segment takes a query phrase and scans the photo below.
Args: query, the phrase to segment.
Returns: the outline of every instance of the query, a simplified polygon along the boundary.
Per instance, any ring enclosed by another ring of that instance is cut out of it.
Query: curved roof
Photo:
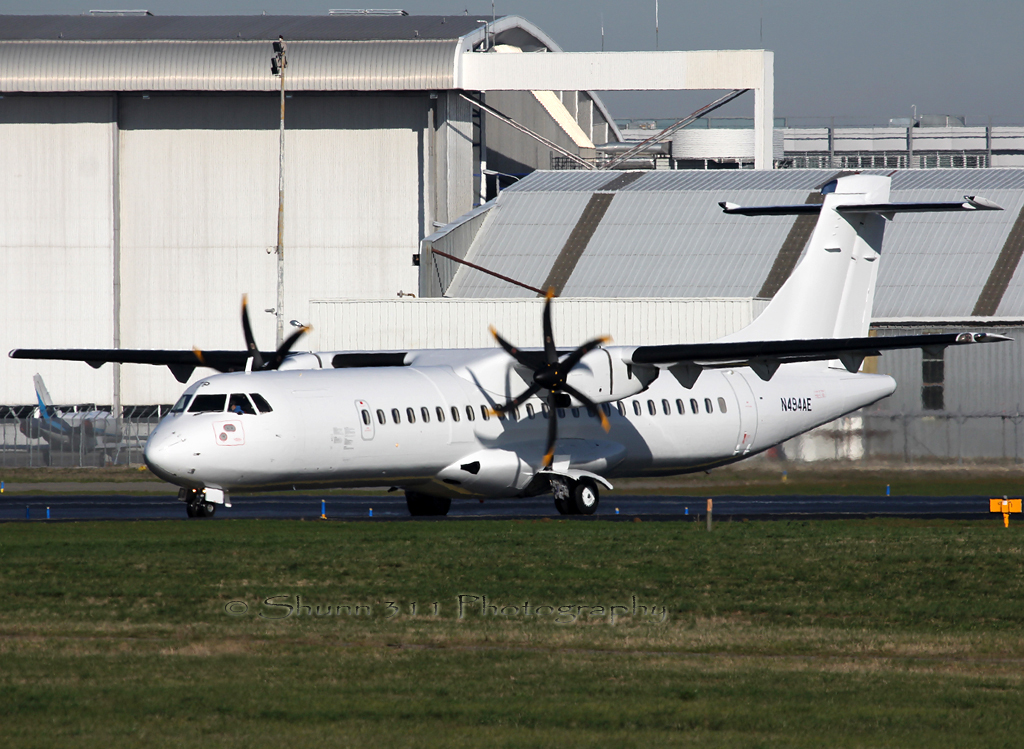
[[[794,216],[735,217],[722,214],[717,202],[724,200],[753,205],[802,203],[836,172],[830,170],[764,170],[611,172],[535,172],[499,194],[469,246],[466,260],[540,289],[558,271],[563,279],[563,295],[574,297],[754,297],[762,294],[777,258],[784,252],[801,252],[806,235],[797,241]],[[935,169],[895,171],[891,178],[892,201],[955,201],[976,193],[999,203],[1005,210],[973,214],[922,213],[898,216],[886,229],[874,306],[875,318],[1024,318],[1024,191],[1024,169]],[[460,265],[445,295],[452,297],[526,297],[532,292]],[[1002,289],[998,298],[981,305],[984,294],[994,284]],[[586,245],[573,254],[571,238],[586,234]]]
[[[210,16],[87,15],[81,16],[0,16],[0,92],[159,91],[271,91],[280,85],[269,69],[270,42],[283,35],[288,43],[287,87],[292,90],[355,91],[450,89],[457,85],[457,56],[487,42],[487,36],[520,41],[529,49],[559,49],[545,34],[521,17],[503,17],[484,29],[488,19],[472,15],[436,16]]]

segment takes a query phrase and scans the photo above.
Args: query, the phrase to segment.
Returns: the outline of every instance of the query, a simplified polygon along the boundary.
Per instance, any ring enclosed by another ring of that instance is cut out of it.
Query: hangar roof
[[[788,275],[810,236],[813,218],[788,216],[742,217],[722,214],[718,201],[757,205],[803,203],[836,174],[829,170],[721,171],[678,171],[634,172],[536,172],[499,194],[482,220],[452,224],[426,240],[438,247],[458,233],[479,230],[449,246],[469,247],[464,259],[538,289],[554,283],[562,295],[576,297],[771,297]],[[903,214],[887,225],[874,308],[874,318],[921,319],[961,319],[969,317],[1024,317],[1024,270],[1018,264],[1024,249],[1024,169],[936,170],[900,170],[892,176],[892,201],[953,201],[976,193],[999,203],[1005,211],[970,214]],[[461,265],[447,269],[454,276],[444,295],[451,297],[532,297],[531,291]]]
[[[104,15],[0,15],[0,40],[97,41],[185,40],[200,41],[222,40],[271,41],[282,35],[289,41],[365,41],[422,39],[427,40],[454,40],[476,31],[480,26],[477,15],[423,16],[331,15],[327,16],[244,16],[240,15],[200,16]]]
[[[276,91],[279,82],[269,71],[269,42],[283,35],[288,43],[288,89],[303,91],[360,91],[441,90],[457,88],[459,53],[472,51],[485,40],[484,23],[491,20],[478,15],[416,16],[331,15],[318,16],[174,16],[118,15],[10,16],[0,16],[0,90],[7,92],[212,91]],[[527,52],[542,49],[562,51],[549,37],[531,23],[516,16],[504,16],[487,25],[488,37],[497,44],[511,44]]]

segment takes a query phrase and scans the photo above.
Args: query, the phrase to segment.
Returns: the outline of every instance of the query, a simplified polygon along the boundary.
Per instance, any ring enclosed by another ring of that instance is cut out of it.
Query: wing
[[[221,372],[239,371],[244,369],[251,352],[243,351],[155,350],[111,349],[14,349],[9,354],[10,358],[23,359],[75,361],[85,362],[96,369],[106,363],[130,363],[168,366],[175,378],[182,383],[187,381],[196,367],[208,367]],[[261,352],[265,360],[273,359],[275,352]]]
[[[880,355],[883,351],[918,348],[929,350],[940,350],[948,346],[995,342],[1013,340],[1005,336],[988,333],[961,332],[957,333],[878,337],[823,339],[810,339],[645,346],[636,347],[628,357],[629,363],[637,365],[655,365],[670,369],[678,364],[696,369],[750,366],[762,379],[769,380],[781,363],[839,359],[850,372],[857,372],[865,357]]]

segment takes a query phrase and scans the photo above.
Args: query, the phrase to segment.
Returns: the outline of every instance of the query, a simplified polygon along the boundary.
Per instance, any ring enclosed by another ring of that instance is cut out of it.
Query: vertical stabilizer
[[[35,390],[40,407],[44,406],[51,407],[53,403],[49,393],[40,374],[37,373],[33,378]]]
[[[878,264],[886,219],[878,212],[840,212],[843,206],[889,204],[890,178],[885,176],[851,175],[836,179],[823,188],[824,201],[803,258],[761,315],[748,326],[723,340],[730,341],[806,339],[867,336],[871,316]],[[738,213],[759,210],[726,207],[727,212]],[[819,211],[818,206],[806,206],[807,210]]]

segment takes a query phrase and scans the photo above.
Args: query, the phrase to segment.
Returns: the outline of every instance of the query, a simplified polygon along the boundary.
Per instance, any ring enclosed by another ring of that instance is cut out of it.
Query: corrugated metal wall
[[[3,290],[0,296],[3,365],[0,380],[0,403],[32,403],[35,399],[31,376],[41,372],[53,397],[61,403],[92,401],[111,402],[112,375],[110,366],[98,371],[81,364],[9,360],[5,352],[14,347],[110,347],[113,334],[112,279],[113,247],[112,182],[112,153],[114,140],[111,97],[65,97],[58,100],[9,96],[0,99],[0,169],[4,182],[0,262]]]
[[[182,96],[162,99],[122,98],[121,200],[122,204],[122,347],[233,348],[242,346],[239,313],[241,293],[249,292],[255,336],[265,349],[274,344],[275,318],[262,310],[276,306],[276,256],[265,251],[276,244],[278,132],[253,113],[254,128],[237,127],[239,118],[266,107],[276,114],[276,98]],[[309,299],[342,295],[355,298],[393,297],[399,291],[416,292],[419,278],[411,259],[423,234],[423,152],[427,97],[296,96],[288,101],[285,167],[285,318],[306,322]],[[125,367],[123,403],[169,402],[181,388],[164,369],[159,376]]]
[[[496,345],[487,328],[493,324],[505,338],[522,347],[542,347],[541,319],[544,300],[512,299],[466,300],[315,300],[310,303],[310,317],[316,331],[316,348],[323,350],[391,350],[421,348],[484,348]],[[646,345],[710,341],[746,326],[763,308],[764,302],[746,299],[597,299],[561,298],[552,303],[552,324],[559,347],[575,346],[599,335],[610,335],[616,344]]]

